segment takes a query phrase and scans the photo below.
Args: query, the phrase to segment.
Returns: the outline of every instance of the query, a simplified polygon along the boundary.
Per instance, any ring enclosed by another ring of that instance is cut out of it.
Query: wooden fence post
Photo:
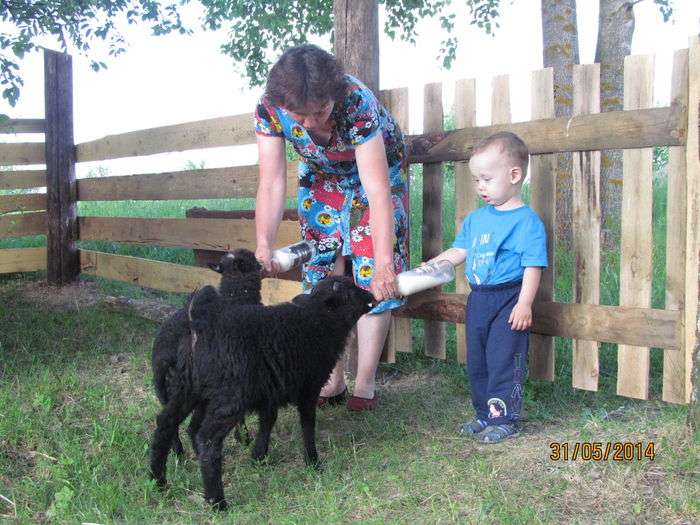
[[[45,88],[45,143],[48,235],[47,240],[47,279],[50,284],[57,285],[66,284],[76,279],[80,273],[79,258],[76,242],[78,237],[76,212],[77,190],[75,175],[75,151],[73,126],[72,59],[70,55],[45,49],[44,54]]]

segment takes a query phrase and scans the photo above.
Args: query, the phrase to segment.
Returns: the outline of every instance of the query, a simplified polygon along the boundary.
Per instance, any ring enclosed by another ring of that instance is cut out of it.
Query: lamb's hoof
[[[217,501],[208,500],[211,505],[213,510],[220,512],[226,511],[228,509],[228,505],[225,499],[221,499]]]
[[[151,472],[150,477],[150,478],[156,482],[156,486],[160,489],[162,490],[166,488],[167,486],[167,481],[165,477],[163,476],[157,476],[152,473]]]
[[[317,459],[309,461],[308,459],[306,462],[307,467],[311,468],[317,472],[321,472],[323,469],[323,464],[321,460]]]

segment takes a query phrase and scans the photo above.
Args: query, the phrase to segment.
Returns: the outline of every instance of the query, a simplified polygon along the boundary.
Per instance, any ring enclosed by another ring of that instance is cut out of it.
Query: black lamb
[[[259,414],[259,428],[252,453],[253,459],[260,460],[267,454],[270,436],[279,408],[289,404],[297,405],[303,436],[305,462],[310,465],[318,465],[318,457],[315,442],[315,414],[319,393],[343,351],[347,335],[360,317],[372,308],[373,298],[370,293],[355,286],[351,279],[346,277],[329,277],[321,282],[310,294],[297,296],[291,302],[270,306],[227,306],[214,287],[205,287],[195,294],[189,306],[190,320],[193,331],[189,346],[181,350],[189,356],[182,361],[184,368],[177,376],[181,382],[177,395],[170,399],[158,417],[151,449],[151,475],[162,486],[166,480],[166,462],[171,442],[178,425],[197,404],[206,406],[201,426],[196,438],[206,500],[220,510],[226,509],[221,475],[223,442],[228,433],[251,411]]]
[[[155,338],[152,354],[152,368],[156,395],[164,407],[172,395],[170,386],[173,382],[173,376],[176,372],[178,359],[182,357],[179,347],[189,345],[191,330],[187,310],[191,296],[184,306],[163,322]],[[225,302],[233,304],[261,304],[261,290],[262,268],[252,252],[246,249],[237,249],[222,256],[218,264],[208,264],[211,269],[221,274],[219,293]],[[188,431],[193,447],[196,452],[196,443],[194,439],[204,413],[202,408],[195,408]],[[175,453],[179,455],[183,454],[183,447],[177,432],[173,439],[172,446]]]

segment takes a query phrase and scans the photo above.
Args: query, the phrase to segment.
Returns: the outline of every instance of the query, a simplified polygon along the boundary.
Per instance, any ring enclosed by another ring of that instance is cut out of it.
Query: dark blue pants
[[[527,362],[529,330],[519,331],[512,330],[508,323],[508,319],[518,299],[521,287],[521,281],[504,284],[473,286],[468,298],[465,315],[467,347],[467,369],[470,382],[472,401],[477,417],[494,425],[510,423],[516,423],[520,417]]]

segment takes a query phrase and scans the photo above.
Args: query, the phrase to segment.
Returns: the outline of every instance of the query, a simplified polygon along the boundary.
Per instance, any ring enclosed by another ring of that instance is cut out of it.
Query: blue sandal
[[[486,428],[479,434],[479,438],[482,442],[491,444],[492,443],[499,443],[509,438],[517,436],[519,432],[518,428],[512,424],[504,424],[500,425],[491,425]]]
[[[480,433],[486,429],[488,425],[487,422],[476,417],[474,417],[469,423],[463,423],[458,429],[459,434],[471,435],[475,435]]]

